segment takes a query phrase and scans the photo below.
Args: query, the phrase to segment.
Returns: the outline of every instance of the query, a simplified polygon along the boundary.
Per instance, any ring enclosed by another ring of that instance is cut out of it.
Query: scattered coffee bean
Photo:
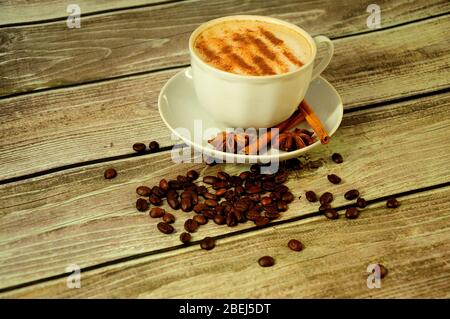
[[[170,234],[174,232],[174,228],[170,224],[163,222],[159,222],[157,225],[158,230],[165,234]]]
[[[203,183],[212,185],[213,184],[219,181],[215,176],[204,176],[203,179]]]
[[[149,187],[145,186],[139,186],[138,188],[137,186],[136,193],[140,196],[149,196],[151,193],[151,189]]]
[[[346,211],[345,216],[349,219],[356,219],[359,215],[359,210],[357,208],[353,207],[349,207]]]
[[[288,246],[291,250],[296,251],[301,251],[303,248],[303,246],[301,242],[295,239],[291,239],[288,243]]]
[[[134,144],[133,145],[133,150],[137,152],[138,153],[144,153],[146,149],[146,145],[143,143],[136,143]]]
[[[205,216],[201,215],[195,215],[192,219],[200,225],[205,225],[208,221],[208,220]]]
[[[331,159],[332,157],[332,160],[336,163],[341,164],[339,163],[343,163],[343,158],[341,154],[337,153],[333,153]]]
[[[339,184],[341,182],[341,178],[338,176],[334,174],[331,174],[327,176],[328,180],[333,184]]]
[[[283,193],[283,194],[281,198],[282,201],[286,203],[291,203],[294,199],[294,195],[290,192],[287,192]]]
[[[214,211],[210,209],[206,209],[202,211],[203,216],[204,216],[209,219],[213,219],[215,215],[216,215]]]
[[[136,209],[141,212],[147,211],[146,210],[149,208],[149,204],[146,199],[140,198],[136,200]]]
[[[163,222],[170,224],[174,223],[175,221],[175,216],[173,214],[169,213],[165,213],[162,218]]]
[[[333,195],[329,192],[324,192],[326,193],[322,194],[319,200],[322,205],[331,203],[333,200]]]
[[[331,208],[327,208],[329,209],[325,209],[324,213],[325,217],[329,218],[327,219],[333,219],[331,220],[337,219],[339,218],[339,214],[337,213],[335,209]]]
[[[266,196],[262,198],[261,199],[261,204],[265,206],[268,205],[270,205],[272,202],[272,198],[267,196]]]
[[[155,186],[151,189],[151,193],[160,198],[163,198],[166,194],[167,193],[160,188],[161,187]]]
[[[172,197],[168,197],[167,200],[168,204],[172,209],[177,210],[180,208],[180,202],[177,197],[171,196]]]
[[[267,225],[270,221],[271,220],[267,217],[259,216],[254,220],[254,224],[257,226],[263,226]]]
[[[218,204],[216,200],[208,199],[204,202],[207,206],[212,207],[216,207]]]
[[[191,235],[189,233],[183,232],[182,234],[181,232],[179,239],[180,237],[180,241],[184,244],[185,244],[189,243],[191,239]]]
[[[224,181],[228,181],[230,177],[231,176],[227,173],[222,171],[220,171],[217,173],[217,177],[221,180]]]
[[[149,199],[150,203],[154,205],[154,206],[158,206],[162,205],[162,199],[159,197],[153,194],[152,193],[149,197]]]
[[[228,191],[227,190],[226,188],[220,188],[222,189],[218,189],[215,194],[217,197],[221,197],[225,195],[224,194]],[[240,185],[239,187],[241,187]]]
[[[236,214],[230,213],[229,213],[226,219],[226,222],[227,226],[232,227],[236,226],[238,223],[237,219],[235,215]]]
[[[306,198],[309,202],[317,202],[317,196],[315,192],[311,191],[307,191],[305,194]]]
[[[258,261],[259,265],[262,267],[269,267],[274,265],[275,261],[273,257],[269,256],[262,256]]]
[[[400,206],[400,202],[396,199],[395,198],[391,198],[387,200],[386,204],[387,208],[398,208]]]
[[[202,249],[206,250],[210,250],[214,248],[215,246],[215,239],[211,237],[206,237],[201,241],[200,245]]]
[[[165,211],[165,210],[159,207],[153,207],[150,211],[150,216],[153,218],[158,218],[163,217],[166,212]]]
[[[226,220],[226,218],[224,216],[220,215],[215,215],[213,219],[213,220],[217,225],[221,225],[225,224]]]
[[[347,191],[344,195],[345,199],[349,200],[353,200],[359,197],[360,194],[358,190],[354,189]]]
[[[325,212],[326,210],[331,208],[331,205],[329,204],[324,204],[320,206],[319,209],[320,212]]]
[[[365,208],[367,205],[367,203],[365,199],[361,197],[359,197],[356,202],[356,205],[360,208]]]
[[[287,211],[288,207],[287,203],[286,203],[283,201],[279,201],[277,204],[277,209],[280,213],[281,212]]]
[[[162,179],[159,183],[159,187],[164,191],[167,192],[169,189],[169,185],[166,179]]]
[[[189,179],[193,181],[198,179],[199,175],[197,171],[193,170],[189,170],[186,175]]]
[[[223,188],[228,189],[230,186],[228,182],[227,181],[223,181],[221,180],[217,182],[216,182],[212,185],[214,190],[218,190]]]
[[[191,219],[187,219],[184,224],[184,227],[186,231],[190,233],[195,232],[198,228],[199,225],[198,224],[195,220]]]
[[[181,201],[181,210],[185,212],[189,212],[191,211],[193,206],[190,198],[182,198]]]
[[[116,177],[117,175],[117,171],[113,168],[108,168],[110,169],[106,169],[104,173],[104,178],[107,179],[112,179]]]
[[[154,153],[158,151],[159,151],[160,145],[159,147],[159,143],[155,141],[151,141],[149,145],[149,149],[150,153]]]

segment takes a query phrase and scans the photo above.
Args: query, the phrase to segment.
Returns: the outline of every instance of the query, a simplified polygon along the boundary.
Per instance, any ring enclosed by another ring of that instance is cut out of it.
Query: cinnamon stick
[[[322,144],[327,144],[330,142],[331,138],[320,120],[314,112],[307,101],[303,100],[300,104],[300,109],[305,118],[309,125],[313,130]]]

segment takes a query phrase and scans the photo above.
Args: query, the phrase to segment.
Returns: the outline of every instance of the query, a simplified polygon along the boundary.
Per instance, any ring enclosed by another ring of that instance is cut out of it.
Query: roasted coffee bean
[[[250,172],[256,173],[260,173],[260,165],[256,164],[252,164],[254,165],[251,165],[250,170]]]
[[[225,207],[220,205],[219,205],[214,208],[214,209],[217,214],[223,215],[223,212]]]
[[[193,206],[197,204],[199,200],[198,199],[198,195],[195,193],[193,193],[191,197],[192,204]]]
[[[272,213],[278,213],[278,206],[276,202],[271,204],[264,206],[263,205],[264,211]]]
[[[191,191],[182,191],[180,195],[181,199],[186,198],[192,198],[192,196],[193,192]]]
[[[380,274],[380,279],[383,279],[388,273],[388,269],[383,265],[378,263],[377,265],[379,266],[379,272],[380,270],[379,276]],[[374,271],[375,273],[375,270]]]
[[[136,200],[136,208],[137,210],[142,212],[147,210],[149,208],[149,204],[146,199],[140,198]]]
[[[181,190],[183,187],[182,183],[176,180],[171,180],[167,183],[169,184],[169,188],[175,190]]]
[[[149,197],[149,199],[150,203],[154,205],[154,206],[158,206],[162,205],[162,199],[153,194],[152,193]]]
[[[333,195],[329,192],[324,192],[326,193],[322,194],[319,200],[322,205],[331,203],[333,200]]]
[[[190,198],[182,198],[181,200],[180,207],[181,205],[181,210],[185,212],[190,212],[192,209],[192,202]]]
[[[209,191],[208,190],[204,185],[200,185],[202,186],[197,186],[197,193],[201,195]]]
[[[220,215],[215,215],[213,219],[213,220],[217,225],[221,225],[225,224],[226,220],[226,218],[224,216]]]
[[[223,188],[228,189],[230,187],[228,182],[226,181],[217,181],[219,182],[215,182],[212,186],[214,190],[222,189]]]
[[[160,179],[159,186],[163,191],[167,192],[169,189],[169,185],[166,179],[162,179],[161,181]]]
[[[187,232],[191,233],[196,231],[197,230],[199,226],[197,222],[195,220],[191,219],[187,219],[184,224],[184,228]]]
[[[255,225],[258,226],[262,226],[266,225],[270,222],[269,218],[262,216],[257,217],[254,221]]]
[[[292,159],[287,160],[285,164],[286,168],[294,170],[300,170],[302,167],[300,160],[296,158],[292,158]]]
[[[205,210],[206,206],[204,203],[199,203],[197,204],[193,207],[194,212],[199,213],[201,213],[204,208]]]
[[[291,203],[294,199],[294,195],[290,192],[286,192],[285,194],[284,192],[281,198],[282,201],[286,203]]]
[[[206,200],[210,199],[208,200],[216,200],[216,201],[218,200],[218,196],[212,193],[208,192],[207,192],[203,194],[203,196]]]
[[[205,216],[201,215],[195,215],[193,218],[193,220],[197,222],[200,225],[205,225],[208,221],[208,220]]]
[[[349,207],[346,211],[345,216],[349,219],[356,219],[359,215],[359,210],[357,208],[353,207]]]
[[[243,200],[239,200],[234,206],[235,206],[235,208],[239,210],[244,212],[248,210],[249,209],[249,205]]]
[[[307,191],[305,194],[306,198],[309,202],[317,202],[317,196],[315,192],[311,191]]]
[[[204,216],[209,219],[213,219],[214,218],[216,214],[214,213],[216,212],[210,209],[206,209],[202,211],[203,216]]]
[[[396,199],[395,198],[391,198],[387,200],[386,204],[387,208],[398,208],[400,206],[400,202]]]
[[[198,172],[194,170],[189,170],[186,175],[189,179],[193,181],[193,180],[197,180],[199,176]]]
[[[208,199],[204,202],[207,206],[212,207],[216,207],[218,205],[217,201],[210,199]]]
[[[145,186],[139,186],[138,188],[137,186],[136,192],[138,195],[143,196],[149,196],[151,192],[151,189],[149,187]]]
[[[138,153],[144,153],[146,149],[146,145],[143,143],[136,143],[134,144],[133,145],[133,150],[137,152]]]
[[[268,218],[270,220],[278,219],[281,215],[278,212],[266,211],[264,212],[264,216]]]
[[[166,212],[165,211],[165,210],[159,207],[153,207],[150,211],[150,213],[149,213],[152,218],[158,218],[163,217]]]
[[[223,188],[219,189],[218,189],[215,194],[217,197],[221,197],[224,196],[225,192],[226,194],[227,189]]]
[[[246,192],[250,194],[253,194],[261,192],[261,186],[260,186],[256,184],[253,184],[246,187]]]
[[[206,250],[210,250],[214,248],[215,246],[215,242],[214,238],[209,237],[205,237],[201,242],[200,245],[202,249]]]
[[[331,159],[332,157],[332,159],[334,162],[339,164],[343,162],[343,158],[341,154],[337,153],[333,153]]]
[[[283,212],[287,210],[288,208],[288,207],[287,203],[283,201],[279,201],[277,204],[277,209],[279,212]]]
[[[236,218],[236,219],[239,223],[243,223],[247,221],[245,214],[245,212],[240,210],[235,209],[233,212]]]
[[[155,141],[151,141],[149,144],[149,149],[150,153],[154,153],[158,151],[159,151],[159,143]]]
[[[168,197],[167,200],[168,204],[172,209],[177,210],[180,208],[180,202],[177,197],[171,196],[172,197]]]
[[[301,242],[295,239],[291,239],[288,243],[288,246],[291,250],[296,251],[301,251],[303,248],[303,246]]]
[[[211,185],[219,181],[215,176],[204,176],[203,178],[203,182],[207,184],[210,184]]]
[[[278,172],[275,177],[274,180],[275,183],[277,184],[281,184],[286,182],[287,180],[287,174],[284,172]]]
[[[240,196],[244,194],[245,192],[245,190],[243,186],[241,185],[237,186],[235,188],[235,193]]]
[[[247,197],[254,202],[259,202],[261,199],[261,195],[257,193],[253,194],[251,194]]]
[[[320,212],[325,212],[326,210],[331,208],[331,205],[329,204],[324,204],[320,206],[319,209]]]
[[[274,177],[277,175],[275,174],[263,174],[261,177],[261,181],[266,182],[270,182],[272,181],[273,183]]]
[[[181,242],[185,244],[189,243],[191,239],[191,235],[188,233],[186,232],[184,232],[180,234],[180,238],[179,236]]]
[[[353,200],[359,197],[360,194],[358,190],[354,189],[347,191],[344,195],[345,199],[349,200]]]
[[[186,183],[187,183],[191,182],[190,178],[186,177],[188,176],[178,175],[177,177],[177,181],[183,184]]]
[[[249,171],[243,171],[245,172],[241,172],[239,175],[239,178],[244,181],[249,177],[250,173]]]
[[[236,216],[232,213],[228,214],[228,215],[226,219],[226,222],[227,226],[232,227],[237,225],[238,224],[237,221]]]
[[[165,222],[169,224],[174,223],[175,221],[175,217],[174,215],[170,213],[166,213],[162,218],[163,222]]]
[[[274,182],[270,181],[266,181],[262,183],[262,189],[266,191],[270,191],[270,192],[275,190],[276,186],[276,184]]]
[[[339,184],[341,182],[341,178],[338,176],[334,174],[329,174],[331,175],[327,175],[328,180],[333,184]]]
[[[275,261],[273,257],[269,256],[264,256],[260,258],[259,257],[258,264],[262,267],[270,267],[274,265],[275,263]]]
[[[258,211],[254,210],[251,210],[246,213],[246,217],[248,220],[255,221],[259,216],[260,218],[260,214]]]
[[[360,208],[365,208],[367,205],[367,203],[365,199],[361,197],[359,197],[356,202],[356,205]]]
[[[167,193],[160,188],[161,187],[155,186],[151,189],[151,193],[160,198],[164,197],[166,194]]]
[[[157,225],[158,230],[165,234],[170,234],[174,232],[174,228],[170,224],[163,222],[159,222]]]
[[[270,205],[272,202],[272,198],[267,196],[266,196],[262,198],[261,199],[261,204],[265,206]]]
[[[229,182],[231,186],[237,187],[238,186],[242,186],[243,182],[243,180],[238,176],[230,176],[229,180],[227,181]]]
[[[113,168],[109,168],[105,170],[104,174],[104,178],[107,179],[112,179],[116,177],[117,175],[117,171]]]
[[[222,171],[219,171],[217,174],[217,178],[218,178],[223,181],[227,181],[230,177],[231,176],[227,173]]]
[[[325,217],[329,218],[327,219],[333,219],[331,220],[337,219],[339,218],[339,214],[337,213],[335,209],[331,208],[327,208],[329,209],[325,209],[324,213]]]

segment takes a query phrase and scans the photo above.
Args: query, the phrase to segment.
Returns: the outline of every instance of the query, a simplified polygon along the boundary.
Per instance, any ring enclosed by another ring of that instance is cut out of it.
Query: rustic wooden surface
[[[449,243],[450,121],[449,65],[450,7],[448,1],[382,1],[382,29],[370,30],[366,27],[366,1],[350,1],[332,5],[330,1],[295,3],[291,1],[219,1],[168,1],[115,1],[81,2],[82,12],[89,13],[82,21],[82,29],[65,28],[64,1],[49,0],[42,3],[42,11],[36,11],[37,0],[22,2],[13,11],[10,2],[0,2],[0,132],[0,297],[368,297],[449,297]],[[141,184],[153,185],[163,177],[180,175],[192,167],[207,175],[221,169],[231,172],[243,171],[246,166],[226,165],[207,167],[202,164],[172,164],[169,151],[135,157],[130,148],[134,142],[156,139],[168,149],[175,143],[157,113],[156,99],[162,84],[188,64],[186,41],[190,33],[199,23],[215,17],[236,13],[272,15],[296,23],[314,34],[326,34],[334,39],[336,54],[324,75],[342,94],[346,111],[342,125],[331,144],[309,153],[302,161],[317,160],[322,164],[317,169],[307,168],[291,174],[288,185],[300,199],[293,202],[278,224],[257,230],[250,223],[230,228],[209,223],[194,234],[194,241],[208,236],[219,236],[217,248],[209,252],[201,251],[197,244],[183,248],[177,239],[187,214],[177,212],[176,233],[167,237],[156,230],[156,221],[134,209],[135,187]],[[306,202],[303,191],[313,189],[320,193],[330,189],[337,196],[334,206],[347,205],[341,194],[351,188],[358,188],[372,204],[355,222],[344,219],[332,222],[317,214],[317,206]],[[381,261],[390,269],[381,289],[368,289],[365,285],[367,264]],[[74,262],[82,267],[82,289],[67,289],[65,268]],[[298,236],[307,246],[302,253],[294,253],[285,248],[287,240]],[[257,258],[269,253],[277,257],[277,264],[268,270],[256,265]],[[396,210],[386,210],[384,202],[389,196],[399,196],[403,206]],[[120,175],[114,180],[104,181],[102,174],[106,167],[116,167]],[[331,162],[328,156],[335,151],[341,152],[347,161],[339,166]],[[325,176],[331,172],[340,175],[344,183],[331,187]]]

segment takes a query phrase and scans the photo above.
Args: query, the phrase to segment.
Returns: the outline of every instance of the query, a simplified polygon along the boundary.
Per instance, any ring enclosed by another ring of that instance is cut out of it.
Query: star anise
[[[225,152],[235,153],[241,153],[249,143],[251,135],[247,133],[243,132],[221,132],[215,137],[207,142],[212,145],[214,149]]]
[[[296,128],[295,130],[286,132],[279,134],[279,149],[285,151],[292,151],[300,149],[314,143],[314,138],[311,136],[315,133],[309,131],[305,129]]]

